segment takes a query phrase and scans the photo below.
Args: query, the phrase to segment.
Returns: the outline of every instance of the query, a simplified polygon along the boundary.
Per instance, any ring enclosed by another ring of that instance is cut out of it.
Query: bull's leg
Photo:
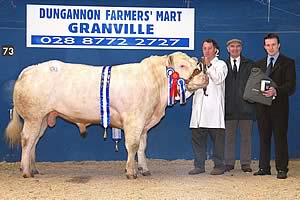
[[[126,165],[126,175],[128,179],[133,179],[137,178],[136,168],[135,163],[135,156],[139,148],[140,138],[142,132],[142,128],[137,128],[136,126],[132,126],[128,125],[124,127],[125,139],[125,145],[128,153],[128,157]]]
[[[147,132],[141,135],[140,143],[137,155],[138,155],[138,169],[142,174],[144,176],[150,176],[151,174],[147,166],[147,161],[145,153],[147,144]]]
[[[22,159],[24,156],[24,152],[22,149],[21,154],[21,158],[20,167],[20,171],[23,171],[24,167],[23,168],[23,163]],[[21,133],[21,137],[23,134],[23,130]],[[24,129],[24,128],[23,127],[23,129]],[[21,144],[22,146],[22,143]]]
[[[37,139],[39,135],[41,124],[41,122],[39,121],[29,122],[25,120],[23,129],[22,134],[21,142],[22,148],[22,152],[21,165],[23,172],[23,176],[24,178],[33,177],[33,175],[30,164],[31,162],[31,151],[33,148],[34,144]]]
[[[37,137],[35,141],[32,149],[30,154],[31,156],[31,165],[32,173],[34,174],[38,174],[40,173],[38,169],[37,169],[35,164],[36,152],[36,146],[39,140],[43,135],[45,131],[45,130],[47,127],[47,116],[43,121],[39,132],[39,136]]]

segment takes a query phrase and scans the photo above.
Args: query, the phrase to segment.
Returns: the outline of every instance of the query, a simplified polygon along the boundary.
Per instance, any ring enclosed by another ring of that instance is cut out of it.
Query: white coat
[[[208,96],[204,95],[203,89],[199,89],[194,92],[191,117],[190,124],[190,128],[225,128],[225,123],[224,119],[225,113],[225,79],[227,75],[228,70],[225,62],[215,57],[211,62],[212,65],[208,68],[207,73],[209,77],[209,83],[207,87],[207,91],[206,92]]]

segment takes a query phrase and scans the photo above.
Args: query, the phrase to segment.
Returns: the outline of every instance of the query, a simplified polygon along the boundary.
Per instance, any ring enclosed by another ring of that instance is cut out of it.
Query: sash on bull
[[[21,166],[23,177],[33,177],[33,175],[39,173],[35,165],[35,153],[36,145],[48,126],[53,127],[56,122],[56,117],[61,117],[75,124],[79,127],[80,133],[84,133],[88,125],[101,123],[100,110],[100,98],[99,89],[101,80],[99,77],[103,68],[99,67],[77,64],[65,63],[60,61],[52,60],[25,68],[19,76],[15,84],[13,96],[13,116],[6,129],[6,137],[11,145],[21,144],[22,149]],[[125,144],[128,153],[128,157],[126,165],[126,175],[128,179],[137,178],[137,172],[135,168],[135,156],[137,153],[138,159],[138,168],[143,176],[151,174],[147,166],[145,153],[148,130],[157,124],[165,114],[165,110],[168,102],[168,79],[166,75],[166,67],[173,67],[180,77],[184,79],[186,84],[185,86],[187,91],[192,92],[197,89],[207,86],[208,82],[208,77],[203,74],[197,67],[197,60],[193,59],[187,55],[181,52],[176,52],[172,54],[164,56],[152,56],[143,60],[139,63],[135,63],[112,66],[111,71],[109,94],[110,126],[124,130]],[[24,124],[21,123],[20,117],[24,119]]]

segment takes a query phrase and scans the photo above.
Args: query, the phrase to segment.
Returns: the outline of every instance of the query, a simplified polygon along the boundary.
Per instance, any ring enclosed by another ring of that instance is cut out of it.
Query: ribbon
[[[179,78],[177,82],[177,83],[179,87],[179,88],[180,104],[184,104],[186,103],[185,88],[185,80],[183,78]]]
[[[110,123],[110,119],[109,100],[109,90],[111,70],[111,66],[104,66],[102,69],[101,79],[100,86],[100,116],[103,127],[105,128],[104,133],[104,140],[106,140],[107,136],[106,130],[108,126]]]
[[[180,104],[184,104],[186,103],[185,88],[185,81],[184,79],[179,77],[179,73],[174,70],[174,68],[170,67],[168,67],[166,72],[168,80],[168,106],[172,106],[173,105],[175,100],[180,100]],[[179,86],[179,97],[178,95],[177,86]]]
[[[115,151],[118,152],[118,144],[122,137],[122,130],[118,128],[112,128],[112,138],[114,142],[115,140]]]
[[[172,72],[173,74],[175,70],[173,69],[175,68],[169,67],[168,66],[166,73],[168,80],[168,106],[172,106],[174,104],[174,100],[171,95],[171,90],[172,80],[172,76],[171,78]]]
[[[177,82],[179,78],[179,73],[175,71],[176,72],[174,72],[171,74],[172,82],[170,95],[173,100],[177,95],[178,94],[177,89]]]
[[[110,102],[109,92],[111,73],[111,66],[104,66],[102,69],[101,79],[100,86],[100,116],[103,127],[105,128],[104,133],[104,140],[106,140],[107,136],[107,128],[110,124],[110,106],[109,102]],[[112,128],[112,138],[115,142],[116,146],[115,147],[115,151],[118,152],[118,144],[121,139],[121,133],[122,133],[121,129],[116,128]]]

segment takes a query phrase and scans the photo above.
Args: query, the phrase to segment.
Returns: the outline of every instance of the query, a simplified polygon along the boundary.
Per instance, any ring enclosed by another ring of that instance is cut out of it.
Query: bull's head
[[[176,72],[178,72],[180,77],[186,80],[186,86],[187,90],[192,91],[197,90],[197,89],[206,87],[208,84],[208,80],[209,80],[207,75],[203,73],[197,64],[198,62],[197,58],[192,58],[187,55],[187,54],[180,52],[176,52],[174,53],[169,55],[168,57],[167,66],[172,67],[173,67]]]

